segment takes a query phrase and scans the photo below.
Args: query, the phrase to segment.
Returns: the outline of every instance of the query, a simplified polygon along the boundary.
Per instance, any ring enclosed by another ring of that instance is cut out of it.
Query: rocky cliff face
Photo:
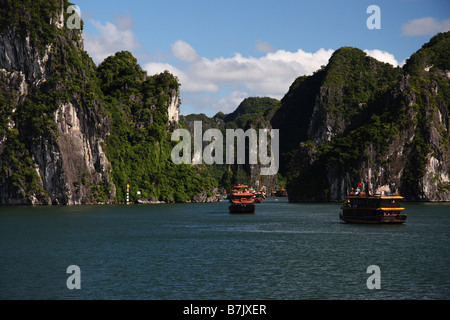
[[[168,114],[169,124],[177,124],[179,120],[180,106],[180,101],[178,96],[179,94],[177,90],[172,90],[171,96],[168,108]]]
[[[291,87],[274,119],[274,126],[283,128],[285,119],[302,118],[302,127],[295,131],[291,128],[283,146],[285,164],[283,173],[288,176],[288,191],[290,201],[341,201],[348,190],[361,181],[373,192],[384,191],[401,193],[409,201],[450,201],[450,151],[449,129],[450,83],[448,75],[449,65],[446,57],[450,54],[450,33],[437,35],[409,60],[402,70],[376,61],[357,49],[343,48],[335,52],[328,65],[312,76],[299,78]],[[306,87],[312,88],[306,94]]]
[[[0,79],[3,85],[3,92],[12,98],[2,107],[7,116],[7,125],[2,128],[2,149],[7,149],[17,156],[21,152],[20,148],[26,146],[27,154],[18,159],[3,153],[1,160],[2,170],[0,178],[2,186],[0,197],[0,204],[71,204],[94,203],[99,201],[110,202],[114,197],[114,186],[109,175],[109,164],[102,145],[108,133],[110,121],[105,112],[102,116],[103,105],[95,99],[75,89],[70,85],[70,81],[86,87],[90,86],[91,82],[85,69],[74,63],[76,55],[84,57],[82,63],[92,70],[93,64],[83,52],[81,37],[81,30],[70,30],[65,27],[64,13],[68,4],[64,1],[57,1],[54,8],[41,18],[53,29],[56,35],[49,44],[44,41],[39,43],[30,30],[24,30],[14,23],[2,27],[0,35]],[[21,175],[20,171],[33,169],[35,174],[29,173],[28,178]],[[31,23],[25,14],[21,23]],[[2,3],[3,9],[7,10],[8,2]],[[26,162],[21,164],[14,164],[15,160]],[[18,137],[12,137],[12,132],[18,133]],[[37,119],[42,119],[42,123],[37,124]]]
[[[68,28],[68,0],[53,0],[40,3],[29,1],[0,0],[0,115],[0,204],[85,204],[121,202],[125,201],[127,183],[131,185],[130,200],[137,200],[137,194],[148,198],[156,197],[161,201],[188,201],[199,195],[210,194],[211,183],[206,176],[185,167],[174,167],[169,165],[171,143],[169,131],[178,124],[180,104],[178,80],[167,72],[153,76],[147,76],[130,52],[122,51],[108,58],[97,67],[83,49],[82,30]],[[193,178],[198,180],[195,186],[190,185]]]
[[[19,70],[23,73],[28,84],[36,86],[48,76],[48,68],[49,56],[51,49],[51,43],[46,47],[43,54],[36,48],[31,45],[30,36],[28,35],[24,38],[18,37],[15,28],[6,28],[0,36],[1,45],[0,58],[1,64],[5,70]]]
[[[359,149],[360,154],[354,162],[354,167],[350,168],[343,165],[338,162],[329,163],[329,167],[326,171],[326,184],[329,189],[327,200],[337,201],[343,199],[348,189],[360,181],[368,185],[370,192],[379,193],[383,191],[390,193],[401,193],[407,200],[416,201],[450,201],[450,195],[448,190],[450,161],[447,143],[448,129],[448,108],[437,95],[437,84],[433,82],[424,85],[422,92],[415,92],[408,75],[399,82],[397,87],[390,91],[385,101],[378,100],[378,104],[405,102],[398,113],[392,114],[398,126],[393,135],[384,141],[387,145],[383,147],[373,141],[368,141],[366,146]],[[417,107],[417,101],[421,96],[428,97],[426,103],[421,107]],[[306,199],[296,198],[297,194],[293,192],[292,197],[293,201]],[[422,116],[427,120],[421,123]]]

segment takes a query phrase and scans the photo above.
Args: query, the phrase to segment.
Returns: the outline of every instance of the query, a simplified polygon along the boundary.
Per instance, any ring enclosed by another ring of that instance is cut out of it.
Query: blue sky
[[[204,113],[211,117],[219,111],[231,113],[246,96],[268,96],[281,99],[297,76],[311,73],[326,64],[333,51],[343,46],[357,47],[379,60],[401,66],[407,58],[437,33],[450,30],[450,1],[446,0],[350,0],[346,1],[330,0],[305,1],[301,0],[155,0],[148,1],[138,0],[118,1],[108,0],[71,0],[80,8],[84,26],[83,36],[86,50],[97,64],[110,55],[122,50],[131,51],[141,65],[150,75],[168,70],[177,76],[181,83],[181,114]],[[380,29],[368,29],[366,22],[375,13],[366,9],[375,4],[380,10]]]

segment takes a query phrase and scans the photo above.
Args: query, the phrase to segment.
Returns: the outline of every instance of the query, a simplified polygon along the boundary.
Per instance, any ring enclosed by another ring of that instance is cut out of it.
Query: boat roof
[[[397,195],[386,195],[376,194],[370,195],[363,193],[361,193],[357,195],[351,195],[345,196],[349,199],[365,198],[368,199],[403,199],[404,197]]]
[[[233,196],[239,196],[237,197],[241,196],[239,197],[249,196],[247,197],[253,196],[253,193],[250,193],[246,192],[248,193],[239,192],[235,192],[234,191]]]
[[[234,188],[248,188],[248,185],[247,185],[237,184],[239,185],[235,185]]]

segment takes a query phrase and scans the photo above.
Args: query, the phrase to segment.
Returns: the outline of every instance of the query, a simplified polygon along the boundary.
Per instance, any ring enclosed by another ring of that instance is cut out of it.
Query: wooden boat
[[[407,215],[403,213],[404,207],[401,206],[400,202],[403,198],[402,196],[389,194],[388,195],[376,194],[367,194],[363,192],[348,195],[342,207],[342,211],[340,214],[340,219],[348,223],[357,223],[400,224],[406,222]]]
[[[239,184],[239,185],[235,186],[233,190],[229,199],[230,200],[229,213],[255,213],[255,206],[254,193],[247,190],[248,186]]]
[[[287,191],[283,188],[285,187],[281,187],[281,189],[280,189],[275,192],[275,196],[280,197],[287,197]]]
[[[256,192],[254,196],[254,199],[255,203],[262,203],[263,201],[263,199],[265,199],[264,193],[260,192]]]

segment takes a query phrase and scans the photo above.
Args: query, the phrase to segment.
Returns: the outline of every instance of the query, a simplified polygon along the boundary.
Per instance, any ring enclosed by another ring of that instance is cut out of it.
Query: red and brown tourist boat
[[[255,213],[255,206],[254,193],[249,191],[248,190],[248,186],[239,184],[240,185],[234,186],[233,190],[229,199],[230,201],[229,212],[234,214],[235,213]]]

